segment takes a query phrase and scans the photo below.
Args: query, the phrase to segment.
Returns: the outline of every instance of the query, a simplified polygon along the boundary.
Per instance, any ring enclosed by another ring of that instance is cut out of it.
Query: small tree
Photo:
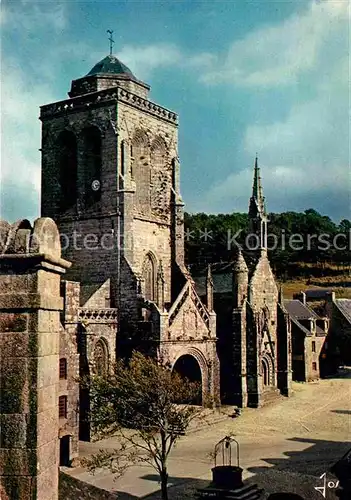
[[[189,381],[155,360],[134,352],[129,364],[122,361],[116,363],[113,373],[104,377],[95,376],[90,379],[91,402],[90,421],[93,431],[98,439],[117,435],[120,439],[120,447],[112,451],[102,450],[90,459],[86,459],[84,463],[92,471],[98,468],[108,468],[114,473],[120,475],[131,465],[142,462],[148,463],[154,467],[160,477],[162,500],[168,500],[167,483],[168,479],[167,462],[170,452],[180,436],[184,434],[192,419],[199,414],[199,408],[178,403],[194,400],[198,396],[200,388],[198,384]]]

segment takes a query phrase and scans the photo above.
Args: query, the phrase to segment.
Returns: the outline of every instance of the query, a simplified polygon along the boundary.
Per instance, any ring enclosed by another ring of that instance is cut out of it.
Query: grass
[[[327,289],[335,292],[336,297],[351,298],[351,278],[346,274],[339,276],[329,276],[314,278],[313,277],[306,279],[298,279],[290,280],[281,283],[283,290],[283,294],[285,298],[293,298],[293,295],[310,289],[321,288],[319,289],[327,288]]]

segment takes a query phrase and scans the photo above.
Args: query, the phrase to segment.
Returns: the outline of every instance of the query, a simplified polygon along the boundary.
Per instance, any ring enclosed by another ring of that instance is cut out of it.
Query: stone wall
[[[290,396],[292,393],[291,385],[292,379],[292,327],[290,318],[282,303],[279,303],[277,307],[277,381],[277,385],[281,393],[286,396]]]
[[[325,340],[325,336],[319,336],[314,335],[305,338],[305,353],[306,375],[306,381],[314,381],[320,379],[320,356]],[[314,350],[312,347],[312,343],[314,343]]]
[[[326,314],[330,320],[327,341],[328,345],[326,353],[327,353],[328,368],[331,373],[336,372],[339,365],[351,365],[351,323],[347,317],[342,313],[336,304],[336,301],[347,301],[347,299],[335,299],[335,294],[331,293],[329,296],[325,306]]]
[[[30,498],[41,500],[58,500],[58,438],[59,428],[58,413],[60,312],[64,306],[60,294],[60,276],[69,267],[69,263],[61,258],[59,235],[56,225],[50,218],[36,219],[33,228],[27,220],[11,225],[1,221],[0,232],[1,253],[0,258],[0,302],[1,408],[0,491],[2,500],[26,500]]]

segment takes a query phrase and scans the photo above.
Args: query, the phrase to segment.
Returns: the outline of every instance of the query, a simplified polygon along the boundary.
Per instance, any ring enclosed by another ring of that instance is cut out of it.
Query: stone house
[[[329,322],[328,318],[319,316],[306,304],[306,295],[302,292],[300,295],[301,300],[298,299],[284,300],[284,305],[291,319],[292,333],[292,361],[293,379],[297,381],[310,382],[308,381],[318,380],[323,372],[323,366],[325,355],[326,345],[326,339],[329,326]]]
[[[329,368],[332,374],[341,365],[351,366],[351,299],[343,298],[336,298],[334,291],[328,294],[325,306],[326,315],[328,316],[330,323],[327,339],[328,347],[327,358],[329,362]]]

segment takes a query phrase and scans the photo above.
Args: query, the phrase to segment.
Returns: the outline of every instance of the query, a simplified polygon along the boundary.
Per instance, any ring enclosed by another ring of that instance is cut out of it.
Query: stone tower
[[[263,191],[259,167],[258,166],[258,159],[256,155],[255,161],[252,194],[249,204],[249,220],[250,224],[249,229],[251,234],[252,244],[255,249],[267,250],[267,227],[268,219],[266,211],[265,200],[263,195]]]
[[[149,86],[136,78],[129,69],[114,56],[110,54],[93,67],[87,75],[72,82],[69,99],[41,107],[42,135],[42,213],[56,220],[61,234],[64,256],[73,263],[67,277],[69,282],[80,283],[80,304],[76,315],[77,325],[71,324],[73,316],[69,313],[64,326],[73,339],[75,328],[77,333],[81,375],[86,375],[103,365],[111,366],[115,357],[128,357],[133,349],[159,357],[186,376],[202,383],[202,401],[218,400],[219,384],[219,363],[216,351],[216,316],[212,309],[211,286],[208,282],[208,308],[198,297],[193,281],[184,264],[184,234],[183,203],[179,194],[178,115],[149,100]],[[89,393],[80,390],[80,417],[89,409]],[[82,417],[80,431],[81,439],[90,439],[90,429],[84,427]]]
[[[171,288],[172,262],[182,269],[184,257],[183,226],[183,205],[179,192],[179,177],[177,115],[149,100],[148,96],[150,87],[136,78],[129,69],[114,56],[110,55],[95,65],[85,77],[72,81],[68,99],[41,107],[42,135],[42,214],[55,219],[61,232],[64,256],[74,263],[67,279],[81,282],[81,305],[100,307],[120,307],[121,330],[130,330],[140,318],[139,298],[156,302],[161,309],[172,301],[172,295],[180,291]],[[129,339],[133,332],[127,331]]]

